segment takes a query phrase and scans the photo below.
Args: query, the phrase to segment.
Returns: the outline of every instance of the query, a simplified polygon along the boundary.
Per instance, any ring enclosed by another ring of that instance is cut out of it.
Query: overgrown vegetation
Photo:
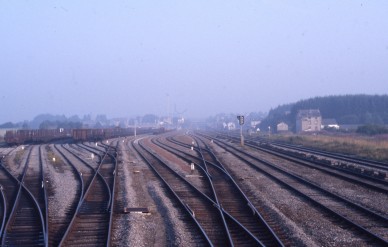
[[[24,157],[25,149],[21,149],[17,151],[14,157],[14,160],[15,164],[20,165],[22,161],[23,155]]]
[[[370,159],[388,162],[388,141],[385,137],[381,139],[364,136],[335,136],[313,135],[278,135],[270,137],[272,138],[270,139],[282,141],[292,144],[302,145],[307,147],[311,147],[327,151],[347,154]]]

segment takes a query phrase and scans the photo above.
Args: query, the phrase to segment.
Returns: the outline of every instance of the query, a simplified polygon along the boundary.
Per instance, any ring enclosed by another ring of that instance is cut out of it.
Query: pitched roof
[[[312,117],[321,117],[321,114],[319,109],[309,109],[305,110],[299,110],[297,116],[297,118]]]
[[[332,119],[322,119],[322,125],[326,126],[331,125],[338,125],[338,124],[336,120],[337,119],[330,118]]]

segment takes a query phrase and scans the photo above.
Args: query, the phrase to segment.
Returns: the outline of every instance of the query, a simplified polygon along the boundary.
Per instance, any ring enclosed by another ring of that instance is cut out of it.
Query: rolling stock
[[[64,139],[69,139],[74,142],[89,141],[100,141],[104,139],[114,138],[126,136],[134,135],[134,128],[111,128],[89,129],[33,129],[7,130],[4,139],[8,145],[17,145],[29,143],[46,143],[52,141]],[[155,133],[155,129],[147,128],[137,128],[136,130],[137,134]],[[164,129],[156,131],[159,133],[163,133]]]

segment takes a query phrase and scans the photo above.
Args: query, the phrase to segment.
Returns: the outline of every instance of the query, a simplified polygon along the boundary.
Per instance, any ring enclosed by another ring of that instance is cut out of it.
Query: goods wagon
[[[104,129],[73,129],[72,132],[72,137],[74,141],[99,141],[104,139],[105,137],[104,133]]]
[[[104,129],[73,129],[72,132],[72,136],[74,141],[100,141],[104,139],[107,139],[119,137],[133,135],[134,132],[132,128],[108,128]]]
[[[166,132],[165,128],[163,127],[159,128],[156,128],[152,129],[152,133],[155,135],[161,134]]]
[[[54,140],[62,139],[71,137],[71,131],[69,130],[64,129],[60,128],[61,129],[39,129],[29,130],[31,129],[25,130],[12,130],[6,131],[5,137],[4,138],[6,143],[12,145],[17,145],[25,143],[39,143],[46,142]]]
[[[134,135],[134,128],[122,128],[90,129],[63,129],[45,129],[23,130],[13,130],[7,131],[4,138],[7,144],[12,145],[18,145],[26,143],[40,143],[49,142],[55,140],[70,138],[74,141],[78,142],[83,141],[102,141],[100,140],[127,136]],[[143,134],[155,132],[162,133],[166,130],[162,129],[138,128],[136,130],[137,134]]]

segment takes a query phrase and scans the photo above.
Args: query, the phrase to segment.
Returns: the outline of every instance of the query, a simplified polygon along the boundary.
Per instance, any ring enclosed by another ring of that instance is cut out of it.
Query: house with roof
[[[321,128],[324,129],[337,129],[337,131],[340,127],[337,122],[336,119],[322,119],[322,124]]]
[[[317,132],[321,131],[322,119],[322,117],[319,109],[308,109],[306,110],[299,110],[296,117],[296,131],[297,133],[306,132]]]
[[[277,124],[276,128],[277,132],[287,132],[289,128],[288,129],[288,124],[285,123],[285,122],[281,122]]]

